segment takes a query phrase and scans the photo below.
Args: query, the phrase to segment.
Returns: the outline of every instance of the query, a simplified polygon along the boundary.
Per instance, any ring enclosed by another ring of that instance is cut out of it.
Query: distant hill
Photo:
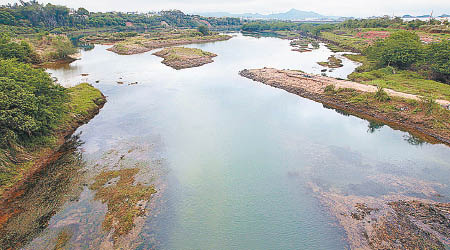
[[[338,19],[341,17],[331,17],[322,15],[315,12],[309,11],[303,11],[295,9],[292,9],[288,11],[283,13],[266,14],[268,15],[256,13],[252,13],[234,14],[226,12],[216,12],[196,13],[202,16],[211,17],[235,17],[244,18],[263,19],[267,19],[290,20],[295,20],[318,19]]]

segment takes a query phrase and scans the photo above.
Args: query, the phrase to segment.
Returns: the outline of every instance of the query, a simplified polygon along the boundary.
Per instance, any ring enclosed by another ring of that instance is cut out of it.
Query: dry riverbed
[[[213,62],[212,58],[217,56],[216,54],[204,51],[200,49],[193,48],[177,47],[173,47],[171,48],[166,48],[160,51],[153,53],[155,55],[165,59],[161,62],[164,64],[178,70],[187,68],[196,67]]]

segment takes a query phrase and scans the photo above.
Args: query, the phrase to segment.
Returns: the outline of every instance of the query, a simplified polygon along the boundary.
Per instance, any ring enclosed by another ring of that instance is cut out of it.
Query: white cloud
[[[438,15],[445,13],[450,14],[450,1],[446,0],[434,0],[430,1],[416,0],[341,0],[343,1],[329,0],[312,1],[302,0],[250,0],[248,1],[236,0],[141,0],[78,0],[45,0],[42,2],[49,2],[68,6],[73,8],[84,7],[92,11],[108,11],[112,10],[121,11],[156,11],[166,9],[179,9],[185,12],[225,11],[234,13],[255,12],[264,13],[283,12],[293,8],[301,10],[314,11],[325,15],[348,16],[355,16],[360,17],[378,15],[396,15],[411,14],[415,15],[424,14],[428,14],[432,11]],[[0,4],[4,4],[17,1],[0,0]]]

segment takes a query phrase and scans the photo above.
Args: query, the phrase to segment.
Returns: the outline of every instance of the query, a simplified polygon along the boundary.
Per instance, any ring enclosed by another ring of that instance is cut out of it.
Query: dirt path
[[[376,86],[368,85],[350,81],[340,80],[334,78],[323,76],[303,73],[303,72],[292,70],[280,70],[272,68],[263,68],[265,69],[249,70],[250,72],[258,77],[269,78],[274,81],[281,81],[288,85],[296,87],[303,87],[308,89],[317,93],[322,93],[326,86],[333,85],[337,88],[349,88],[364,92],[370,92],[374,93],[378,90]],[[421,96],[400,92],[390,89],[383,89],[391,96],[415,100],[421,100]],[[450,101],[440,99],[435,101],[441,105],[446,107],[450,105]]]

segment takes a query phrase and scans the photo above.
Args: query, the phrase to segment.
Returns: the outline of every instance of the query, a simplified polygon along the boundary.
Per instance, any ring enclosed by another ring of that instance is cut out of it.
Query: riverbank
[[[0,149],[0,159],[4,165],[2,172],[2,176],[8,176],[8,178],[2,178],[2,182],[0,188],[0,203],[7,203],[9,199],[12,199],[20,194],[28,179],[40,171],[53,161],[57,160],[62,153],[59,150],[69,136],[73,134],[77,128],[86,123],[96,115],[106,102],[106,97],[97,89],[87,83],[83,83],[68,89],[70,100],[67,104],[69,110],[62,119],[59,126],[53,131],[51,135],[45,138],[44,142],[48,142],[41,145],[29,146],[11,145],[10,149]],[[8,220],[8,215],[0,214],[0,224]]]
[[[287,70],[279,70],[271,68],[243,70],[238,74],[247,78],[275,87],[280,88],[297,95],[322,103],[327,106],[345,111],[360,117],[380,121],[389,125],[394,128],[406,130],[433,143],[441,142],[446,144],[450,144],[450,111],[443,108],[441,105],[449,106],[450,102],[446,100],[435,100],[437,101],[423,99],[419,96],[395,91],[388,89],[379,91],[377,87],[349,81],[345,81],[327,77],[308,74],[299,71]]]
[[[232,37],[228,35],[222,35],[215,33],[208,35],[203,35],[199,32],[195,30],[170,30],[172,31],[156,32],[145,34],[141,34],[137,36],[128,38],[122,41],[116,43],[110,48],[108,50],[121,55],[129,55],[143,53],[159,48],[182,45],[197,43],[203,43],[210,42],[223,41],[227,40]]]
[[[164,58],[162,62],[164,64],[178,70],[187,68],[198,67],[213,62],[212,58],[217,56],[216,54],[204,51],[200,49],[193,48],[177,47],[173,47],[171,48],[166,48],[160,51],[154,53],[152,54]]]

